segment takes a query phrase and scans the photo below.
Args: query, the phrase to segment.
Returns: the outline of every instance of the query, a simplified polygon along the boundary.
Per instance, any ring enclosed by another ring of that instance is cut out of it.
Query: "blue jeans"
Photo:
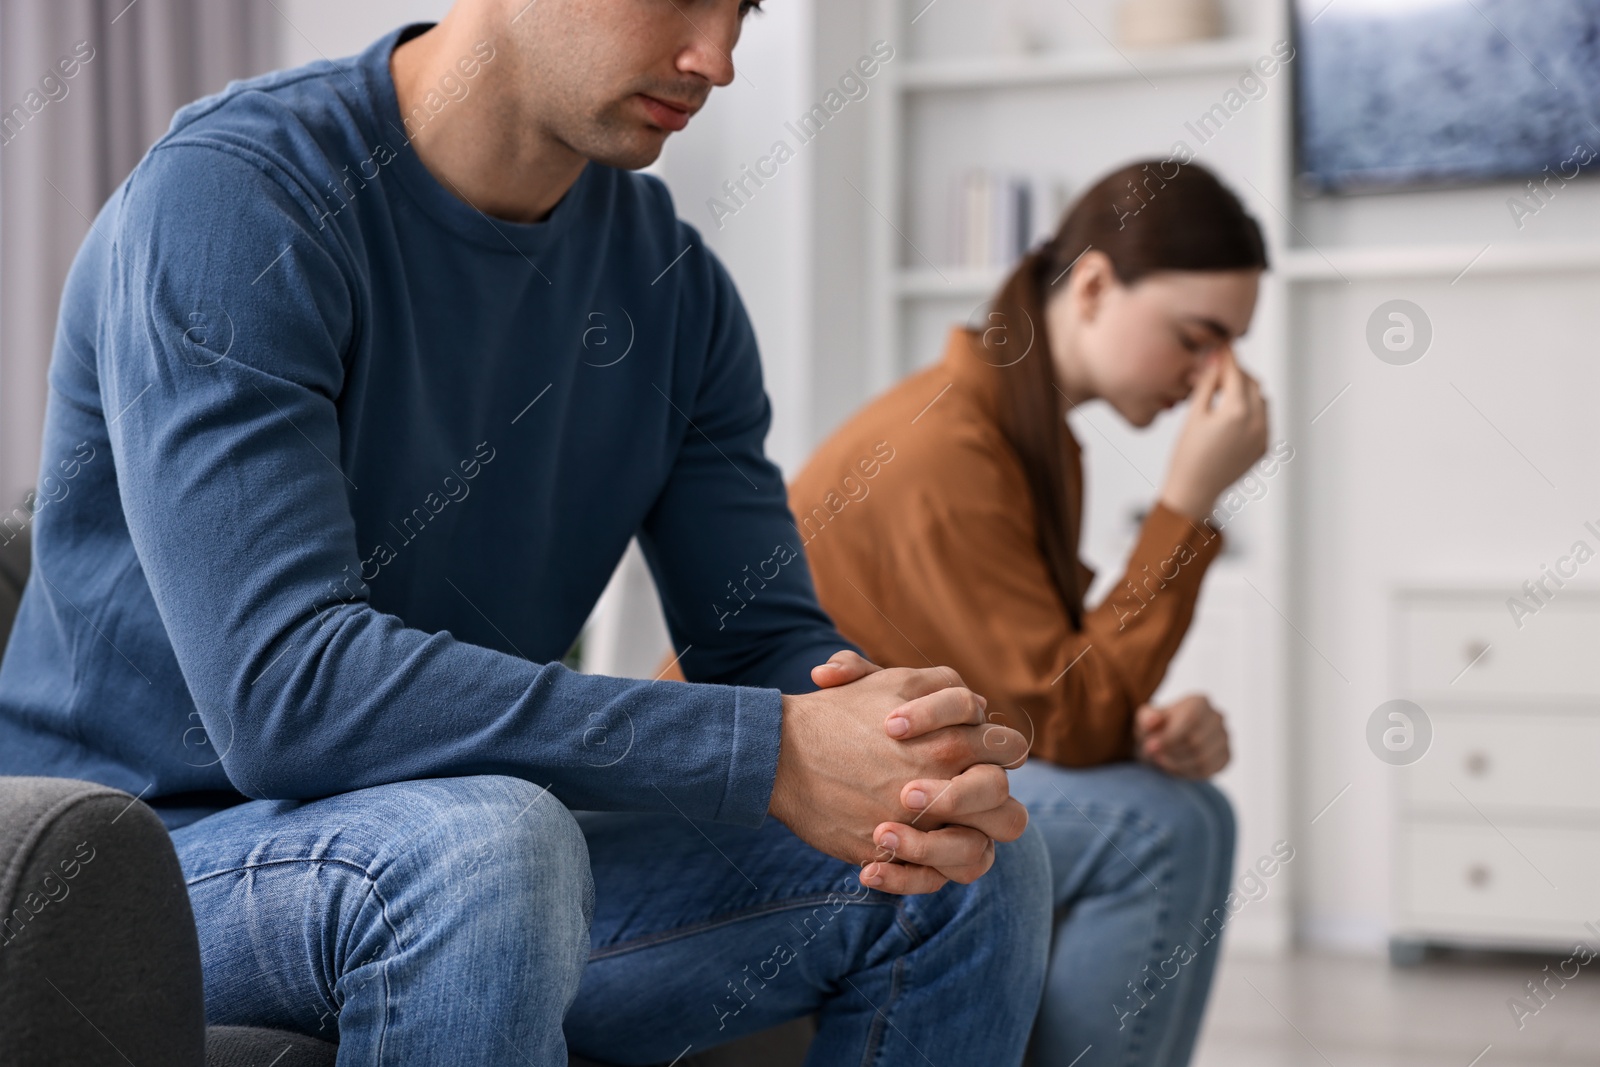
[[[995,867],[978,882],[918,897],[897,898],[862,888],[852,866],[816,852],[771,818],[759,830],[691,822],[678,816],[571,813],[540,787],[506,776],[402,782],[310,802],[250,801],[173,832],[200,932],[209,1022],[272,1026],[338,1040],[340,1065],[567,1065],[567,1049],[615,1064],[659,1063],[804,1014],[820,1016],[810,1064],[1019,1063],[1041,995],[1050,930],[1049,863],[1036,833],[997,848]]]
[[[1031,1061],[1039,1067],[1182,1067],[1189,1062],[1216,964],[1232,869],[1235,829],[1231,805],[1211,783],[1180,780],[1141,763],[1123,763],[1073,771],[1035,759],[1011,774],[1011,792],[1029,809],[1031,825],[1043,836],[1051,860],[1056,921],[1045,992],[1031,1047]]]

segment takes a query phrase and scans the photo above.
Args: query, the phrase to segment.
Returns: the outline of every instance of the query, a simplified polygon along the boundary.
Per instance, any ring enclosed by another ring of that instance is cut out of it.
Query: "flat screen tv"
[[[1296,41],[1296,132],[1300,185],[1306,192],[1351,192],[1542,177],[1546,167],[1567,179],[1600,165],[1600,0],[1293,0]]]

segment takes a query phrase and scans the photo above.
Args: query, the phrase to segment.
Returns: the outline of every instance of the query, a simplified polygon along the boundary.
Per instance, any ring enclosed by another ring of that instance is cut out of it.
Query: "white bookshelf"
[[[1359,248],[1295,248],[1285,251],[1278,271],[1292,282],[1316,282],[1401,278],[1459,278],[1572,272],[1600,270],[1600,244],[1515,244],[1503,241],[1480,244],[1427,244],[1382,246]]]
[[[958,59],[913,60],[900,70],[901,87],[906,90],[996,89],[1021,86],[1061,85],[1234,72],[1248,65],[1260,53],[1247,38],[1230,38],[1159,49],[1083,48],[1043,54],[999,57],[987,56]]]
[[[909,269],[896,271],[893,280],[895,295],[902,300],[909,300],[933,298],[966,297],[980,298],[994,292],[1005,276],[1003,271],[995,270],[950,267],[938,269]]]
[[[1073,47],[1047,53],[1005,55],[980,42],[983,54],[959,55],[959,19],[979,19],[952,0],[928,8],[925,0],[875,0],[875,37],[895,44],[897,59],[883,67],[870,120],[866,197],[873,209],[865,239],[869,261],[869,380],[874,393],[938,357],[946,324],[959,323],[997,289],[1007,269],[950,265],[938,227],[953,179],[966,167],[1058,172],[1075,193],[1113,167],[1140,157],[1166,158],[1179,137],[1198,148],[1183,124],[1208,109],[1274,42],[1288,38],[1287,14],[1276,0],[1240,0],[1230,37],[1165,49],[1115,49],[1099,35],[1112,32],[1101,8],[1063,5],[1064,18],[1078,20]],[[1287,489],[1262,499],[1209,580],[1193,632],[1169,677],[1164,698],[1189,690],[1211,691],[1230,714],[1237,761],[1221,782],[1240,812],[1239,862],[1251,863],[1278,839],[1304,840],[1290,823],[1287,643],[1296,639],[1287,624]],[[1133,432],[1103,408],[1074,416],[1075,431],[1085,446],[1088,483],[1084,552],[1104,578],[1119,571],[1133,538],[1127,512],[1152,501],[1178,426],[1171,418],[1147,432]],[[1290,70],[1284,69],[1196,157],[1229,182],[1264,226],[1274,264],[1303,261],[1289,250],[1290,181]],[[1241,354],[1275,397],[1288,392],[1288,275],[1276,270],[1265,282],[1256,321]],[[1239,914],[1230,936],[1234,944],[1271,951],[1287,946],[1291,929],[1287,889]],[[916,44],[936,36],[943,42],[936,55],[918,55]],[[932,34],[927,21],[952,17],[948,31]]]

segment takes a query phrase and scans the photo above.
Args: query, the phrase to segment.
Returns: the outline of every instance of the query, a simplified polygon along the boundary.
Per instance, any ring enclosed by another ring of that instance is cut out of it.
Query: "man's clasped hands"
[[[932,893],[950,881],[969,884],[993,866],[995,843],[1015,841],[1027,829],[1028,811],[1010,795],[1007,772],[1025,762],[1032,740],[987,712],[987,699],[969,689],[952,667],[882,668],[852,651],[840,651],[810,672],[818,692],[784,696],[779,760],[769,811],[806,842],[831,856],[861,865],[860,880],[867,887],[895,894]],[[1205,779],[1227,764],[1230,752],[1224,719],[1203,696],[1191,695],[1159,708],[1146,703],[1136,710],[1133,726],[1135,757],[1180,778]]]

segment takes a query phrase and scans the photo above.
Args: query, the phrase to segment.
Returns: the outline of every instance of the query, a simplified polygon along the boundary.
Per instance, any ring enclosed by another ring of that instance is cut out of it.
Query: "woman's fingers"
[[[1136,731],[1140,737],[1147,737],[1158,733],[1165,727],[1168,717],[1167,710],[1146,704],[1138,708],[1134,717],[1134,724]]]
[[[1191,694],[1153,712],[1162,715],[1160,730],[1143,730],[1138,735],[1140,757],[1173,775],[1190,778],[1207,778],[1224,768],[1231,755],[1225,719],[1202,694]],[[1143,720],[1150,715],[1142,708],[1139,714]]]
[[[1231,758],[1231,745],[1226,730],[1222,729],[1216,734],[1202,752],[1195,759],[1199,777],[1210,777],[1218,773],[1226,767]]]
[[[1235,403],[1242,403],[1246,399],[1247,391],[1245,380],[1247,376],[1238,362],[1237,358],[1231,348],[1225,350],[1221,360],[1221,392],[1225,398]]]
[[[1204,727],[1195,723],[1190,723],[1182,730],[1175,729],[1170,731],[1162,738],[1162,749],[1170,758],[1182,760],[1192,758],[1200,749],[1203,736]]]
[[[906,824],[884,823],[876,829],[874,837],[879,849],[880,863],[885,861],[933,869],[943,876],[963,884],[969,883],[988,871],[994,862],[994,841],[985,834],[964,826],[949,827],[932,831],[925,831]]]
[[[1153,761],[1165,771],[1176,776],[1195,779],[1209,778],[1225,768],[1231,757],[1231,749],[1225,728],[1208,733],[1205,737],[1181,753],[1163,752]]]
[[[1219,749],[1179,762],[1175,762],[1169,766],[1163,765],[1162,769],[1175,776],[1194,780],[1205,780],[1220,772],[1228,763],[1225,749]]]
[[[1221,382],[1222,360],[1219,356],[1207,360],[1191,395],[1192,413],[1205,413],[1210,411],[1212,399]]]

